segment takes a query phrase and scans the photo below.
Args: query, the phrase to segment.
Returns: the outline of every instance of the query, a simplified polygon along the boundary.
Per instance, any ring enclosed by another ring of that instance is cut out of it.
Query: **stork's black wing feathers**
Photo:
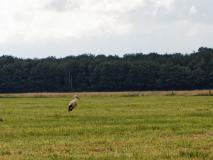
[[[71,103],[68,107],[68,111],[72,111],[73,107]]]

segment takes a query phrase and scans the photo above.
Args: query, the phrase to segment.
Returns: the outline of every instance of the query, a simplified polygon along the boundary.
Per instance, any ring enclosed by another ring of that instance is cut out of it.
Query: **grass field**
[[[18,160],[27,159],[31,160],[50,159],[54,160],[58,159],[62,160],[79,159],[95,159],[100,160],[116,159],[161,160],[213,160],[213,96],[136,96],[132,95],[110,96],[82,96],[78,107],[72,112],[68,113],[66,105],[71,98],[60,96],[46,98],[20,97],[12,97],[8,98],[5,96],[0,99],[0,160]]]

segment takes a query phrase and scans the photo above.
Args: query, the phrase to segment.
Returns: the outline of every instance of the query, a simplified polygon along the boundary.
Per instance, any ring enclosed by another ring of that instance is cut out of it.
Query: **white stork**
[[[68,112],[72,111],[77,105],[77,102],[80,98],[76,95],[74,95],[73,99],[69,102],[68,107]]]

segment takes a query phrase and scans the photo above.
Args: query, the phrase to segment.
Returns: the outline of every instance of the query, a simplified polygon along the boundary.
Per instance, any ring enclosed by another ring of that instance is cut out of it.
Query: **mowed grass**
[[[50,159],[54,160],[58,159],[62,160],[79,159],[95,159],[100,160],[117,159],[160,160],[164,160],[168,159],[173,160],[213,160],[213,96],[151,96],[105,96],[85,96],[80,99],[78,107],[72,112],[67,113],[67,105],[70,99],[67,97],[35,98],[0,98],[0,160],[18,160],[27,159],[31,160]]]

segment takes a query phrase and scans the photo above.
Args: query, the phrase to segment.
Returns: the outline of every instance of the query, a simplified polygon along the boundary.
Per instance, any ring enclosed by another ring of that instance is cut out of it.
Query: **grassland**
[[[79,159],[95,159],[100,160],[116,159],[161,160],[213,160],[213,96],[141,96],[137,94],[126,94],[105,96],[96,94],[92,96],[82,94],[79,102],[79,106],[72,112],[68,114],[66,106],[70,99],[68,96],[51,96],[46,98],[29,96],[10,96],[12,97],[3,96],[0,99],[0,160],[18,160],[27,159],[31,160],[50,159],[54,160],[58,159],[62,160]]]

